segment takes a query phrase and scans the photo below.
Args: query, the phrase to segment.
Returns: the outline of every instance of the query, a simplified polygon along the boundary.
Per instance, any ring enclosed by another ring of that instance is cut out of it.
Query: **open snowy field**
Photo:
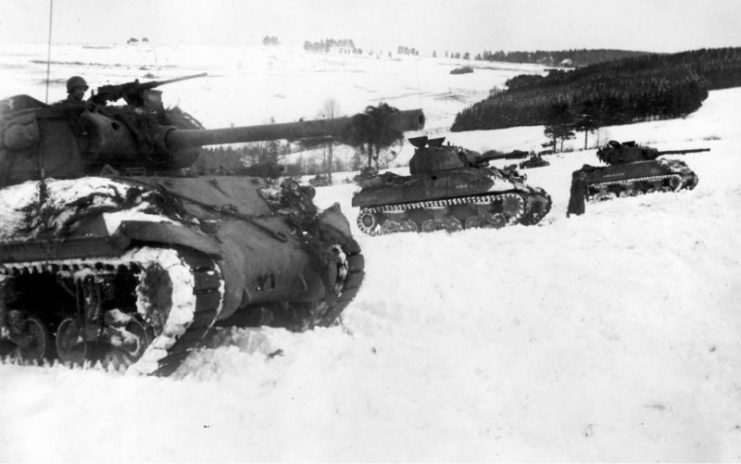
[[[352,226],[366,259],[366,279],[356,299],[345,310],[342,326],[299,334],[276,329],[219,331],[170,378],[147,378],[94,371],[0,365],[0,461],[413,461],[741,461],[741,88],[711,92],[701,109],[687,118],[602,128],[599,139],[634,140],[663,149],[710,147],[711,151],[682,157],[701,179],[696,189],[588,204],[584,216],[565,218],[571,174],[585,163],[598,164],[594,149],[549,156],[550,167],[525,171],[530,184],[545,188],[553,198],[553,209],[538,226],[444,233],[367,237]],[[455,113],[521,72],[542,72],[542,67],[504,65],[457,76],[447,73],[460,63],[449,60],[316,55],[283,48],[227,49],[136,48],[98,49],[63,46],[52,69],[51,102],[64,97],[63,83],[70,74],[83,74],[92,86],[141,78],[150,71],[157,80],[206,71],[211,77],[164,87],[166,103],[177,103],[211,127],[313,118],[325,99],[333,96],[347,114],[383,100],[401,109],[422,108],[429,118],[425,133],[448,136],[452,142],[476,150],[536,149],[544,139],[542,126],[448,134]],[[44,46],[26,46],[0,50],[0,95],[29,93],[43,100],[45,67],[29,60],[46,58]],[[316,202],[324,208],[337,201],[353,224],[358,210],[349,206],[354,184],[318,188]],[[407,143],[400,160],[412,153]],[[572,147],[584,144],[580,134]]]

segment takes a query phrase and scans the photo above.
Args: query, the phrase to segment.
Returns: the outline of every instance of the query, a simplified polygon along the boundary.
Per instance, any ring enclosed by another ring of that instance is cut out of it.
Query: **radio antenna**
[[[45,103],[48,103],[50,79],[51,49],[52,26],[53,10],[53,0],[50,0],[49,15],[49,20],[48,43],[47,63],[46,84],[46,90]]]

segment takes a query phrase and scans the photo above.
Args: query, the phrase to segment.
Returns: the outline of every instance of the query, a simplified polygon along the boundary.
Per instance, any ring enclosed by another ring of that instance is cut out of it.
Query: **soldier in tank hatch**
[[[83,102],[85,94],[89,87],[83,77],[77,76],[71,76],[67,81],[66,86],[68,95],[66,99],[59,103],[70,104],[78,104]]]

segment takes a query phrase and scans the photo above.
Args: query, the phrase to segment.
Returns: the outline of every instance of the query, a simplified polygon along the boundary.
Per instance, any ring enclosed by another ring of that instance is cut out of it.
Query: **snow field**
[[[701,179],[695,190],[642,196],[589,205],[584,216],[565,218],[571,173],[585,163],[598,164],[593,149],[549,156],[550,166],[526,171],[529,184],[545,188],[553,198],[553,209],[538,226],[416,235],[364,236],[354,224],[358,210],[349,206],[354,184],[318,188],[315,200],[322,208],[340,202],[366,257],[366,278],[355,300],[345,309],[342,326],[296,334],[276,329],[222,330],[171,378],[159,379],[53,367],[39,368],[0,365],[0,460],[23,461],[179,460],[200,461],[421,461],[741,461],[741,315],[739,311],[741,244],[740,88],[713,92],[700,110],[687,118],[602,128],[599,138],[649,143],[660,149],[711,147],[713,151],[681,156]],[[472,149],[536,149],[543,140],[542,126],[447,134],[453,114],[496,83],[469,82],[465,101],[421,98],[423,108],[436,107],[425,131]],[[299,54],[284,54],[274,60],[307,89],[366,78],[362,71],[349,78],[341,70],[367,65],[350,57],[334,57],[335,65]],[[403,94],[396,82],[379,72],[368,87],[347,90],[357,102]],[[213,103],[191,94],[188,109],[200,117],[202,108],[216,121]],[[314,108],[313,97],[298,97],[292,108]],[[232,104],[230,117],[240,122],[249,113]],[[427,79],[406,68],[405,80]],[[571,146],[583,145],[581,133]],[[398,66],[396,61],[372,66]]]

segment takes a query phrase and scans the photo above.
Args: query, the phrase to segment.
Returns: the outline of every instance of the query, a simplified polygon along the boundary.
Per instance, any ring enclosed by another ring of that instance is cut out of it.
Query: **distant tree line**
[[[399,45],[397,48],[397,54],[402,55],[407,55],[418,56],[419,52],[416,48],[412,47]]]
[[[140,43],[140,40],[134,37],[131,37],[125,42],[129,45],[135,45],[139,43]],[[150,40],[146,37],[141,38],[141,43],[148,43],[149,41]]]
[[[529,51],[516,51],[510,52],[498,51],[494,52],[486,50],[476,55],[475,60],[508,62],[523,63],[535,63],[550,66],[560,65],[577,67],[640,56],[647,55],[647,52],[637,51],[631,51],[608,49],[574,49],[572,50],[548,51],[543,50]]]
[[[279,40],[277,36],[270,36],[268,35],[263,37],[262,42],[263,45],[277,45],[279,44]]]
[[[590,126],[597,127],[605,125],[624,124],[645,120],[671,118],[686,115],[698,109],[710,90],[741,86],[741,48],[723,48],[719,49],[705,49],[674,54],[650,54],[587,66],[570,71],[551,70],[546,76],[519,75],[506,82],[507,90],[491,94],[488,98],[465,109],[457,115],[451,130],[455,131],[500,128],[531,125],[574,125],[579,120],[588,120]]]
[[[469,60],[470,58],[470,53],[468,52],[463,53],[463,54],[459,52],[451,52],[446,50],[444,53],[444,57],[446,58],[457,59],[464,59]],[[437,58],[437,51],[433,49],[432,56],[433,57]]]
[[[263,175],[269,177],[271,173],[278,173],[284,169],[279,163],[279,157],[291,153],[291,144],[284,141],[267,141],[241,145],[209,147],[203,148],[197,161],[187,169],[188,174],[207,175]]]
[[[362,50],[356,47],[352,39],[335,39],[329,38],[315,42],[305,41],[303,47],[304,50],[318,52],[328,52],[333,49],[345,49],[354,53],[362,53]]]
[[[270,177],[311,175],[350,170],[359,170],[367,164],[367,154],[362,150],[357,150],[351,160],[346,160],[336,157],[328,157],[328,146],[305,147],[300,144],[296,147],[285,141],[272,141],[246,144],[241,146],[222,146],[202,149],[199,159],[191,166],[185,169],[185,173],[191,175],[237,175]],[[380,164],[387,167],[396,155],[395,151],[381,153]],[[288,163],[283,157],[292,153],[297,153],[295,161]],[[312,154],[302,154],[303,150],[312,150]]]

